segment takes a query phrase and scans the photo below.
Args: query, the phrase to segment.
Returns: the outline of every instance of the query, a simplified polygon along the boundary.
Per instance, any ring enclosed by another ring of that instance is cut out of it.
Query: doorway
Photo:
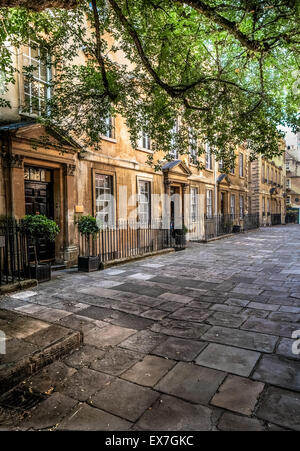
[[[25,166],[24,169],[25,197],[25,211],[26,215],[31,215],[40,214],[45,216],[50,219],[54,219],[53,185],[53,171],[45,168],[30,166]],[[40,261],[49,261],[55,259],[55,242],[49,242],[44,239],[40,239],[39,241],[37,250]],[[33,247],[29,245],[30,260],[34,258]]]

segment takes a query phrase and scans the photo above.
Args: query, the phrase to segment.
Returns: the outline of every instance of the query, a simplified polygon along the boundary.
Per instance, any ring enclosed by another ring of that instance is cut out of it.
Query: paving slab
[[[144,413],[146,409],[150,408],[154,402],[159,397],[159,393],[152,390],[121,379],[117,379],[108,386],[93,396],[90,401],[92,405],[130,421],[135,422]]]
[[[47,399],[41,403],[35,408],[31,409],[24,421],[21,422],[20,427],[23,430],[47,430],[55,428],[62,420],[74,407],[77,403],[77,401],[71,398],[60,393],[54,393]]]
[[[296,354],[293,351],[293,346],[295,342],[295,339],[281,338],[277,347],[276,352],[278,354],[291,359],[300,360],[300,353]]]
[[[238,329],[228,328],[217,326],[211,328],[202,336],[202,340],[212,342],[223,344],[230,345],[238,347],[262,352],[269,353],[273,352],[278,341],[278,336],[274,336],[260,333],[250,332]]]
[[[293,323],[273,321],[272,320],[256,318],[250,318],[243,324],[241,328],[246,330],[259,332],[264,333],[290,338],[292,334],[295,330],[295,324]]]
[[[249,376],[251,373],[260,356],[260,353],[243,349],[211,343],[202,351],[195,361],[198,365],[207,366],[205,367],[213,368],[242,376]]]
[[[105,387],[106,385],[111,383],[115,379],[111,376],[91,369],[86,368],[82,368],[74,373],[72,376],[64,380],[60,387],[59,391],[64,394],[79,401],[86,401],[99,390]]]
[[[191,339],[199,339],[209,328],[209,326],[202,324],[192,322],[169,319],[166,319],[154,324],[151,328],[152,331],[167,335],[184,338]]]
[[[136,330],[126,328],[112,325],[108,325],[105,327],[100,329],[96,327],[87,333],[84,337],[84,343],[87,344],[98,347],[103,348],[108,346],[112,346],[117,345],[130,336],[136,333]]]
[[[222,416],[218,424],[218,429],[222,431],[233,431],[237,432],[242,431],[240,432],[246,431],[250,432],[251,431],[264,431],[266,430],[262,422],[254,418],[252,418],[241,416],[227,412],[222,415]]]
[[[76,406],[64,420],[59,424],[57,429],[64,431],[128,431],[132,425],[132,423],[101,410],[84,404]]]
[[[162,335],[148,330],[138,331],[136,334],[132,335],[128,338],[120,343],[119,346],[135,351],[142,353],[149,353],[158,345],[163,342],[168,338],[166,335]]]
[[[142,361],[137,363],[127,371],[122,374],[122,378],[135,383],[145,386],[150,387],[154,387],[161,378],[174,366],[175,362],[171,360],[167,360],[156,356],[146,356]]]
[[[289,391],[274,387],[269,387],[256,413],[257,417],[283,427],[286,427],[295,430],[300,431],[300,424],[299,420],[300,416],[300,393]]]
[[[155,387],[156,390],[185,399],[194,403],[207,404],[213,396],[226,376],[223,372],[212,369],[202,367],[189,363],[179,362]]]
[[[92,346],[87,345],[83,345],[80,349],[75,350],[62,360],[67,364],[67,365],[77,369],[84,367],[90,367],[91,363],[101,358],[105,355],[105,350],[100,349]]]
[[[137,426],[143,430],[152,431],[209,431],[213,429],[214,425],[212,418],[212,410],[204,406],[191,404],[177,398],[169,396],[163,396],[154,403],[151,410],[147,410],[142,416],[137,423]]]
[[[286,388],[300,392],[300,363],[290,359],[281,356],[271,355],[264,355],[260,361],[253,375],[254,379],[274,385],[281,387]]]
[[[155,348],[153,349],[152,353],[163,357],[175,360],[186,361],[190,361],[194,360],[197,355],[204,349],[207,343],[198,341],[188,340],[174,337],[170,337]]]
[[[213,315],[209,316],[207,322],[210,324],[230,327],[237,328],[246,321],[247,317],[242,314],[236,314],[225,312],[215,312]]]
[[[102,356],[92,361],[90,367],[95,370],[117,376],[121,374],[127,370],[144,357],[144,354],[139,353],[125,349],[117,347],[112,347]]]
[[[211,401],[212,405],[246,415],[251,416],[260,395],[264,388],[264,383],[255,382],[249,379],[231,375],[229,375],[223,383]]]
[[[213,312],[206,310],[205,310],[198,308],[184,307],[179,309],[173,313],[169,315],[169,318],[182,319],[183,317],[186,321],[190,321],[202,323],[203,322],[209,317],[213,314]]]

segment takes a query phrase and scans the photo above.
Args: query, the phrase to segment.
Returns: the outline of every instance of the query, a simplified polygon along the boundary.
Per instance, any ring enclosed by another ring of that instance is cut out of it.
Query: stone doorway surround
[[[78,254],[76,229],[74,223],[74,213],[77,197],[75,180],[77,149],[75,143],[59,135],[57,131],[47,130],[40,124],[24,122],[0,127],[1,151],[1,157],[4,175],[4,185],[6,200],[6,214],[21,219],[25,214],[25,199],[24,166],[42,167],[53,172],[53,197],[54,211],[53,218],[59,226],[61,231],[56,240],[55,247],[55,259],[57,263],[62,263],[68,266],[75,264]]]

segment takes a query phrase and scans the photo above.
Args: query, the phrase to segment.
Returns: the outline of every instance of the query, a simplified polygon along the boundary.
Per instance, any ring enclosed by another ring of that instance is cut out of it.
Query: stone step
[[[38,320],[34,318],[11,311],[0,309],[0,395],[6,392],[26,378],[38,371],[43,367],[51,363],[62,356],[68,354],[71,350],[79,347],[82,341],[82,335],[79,331],[75,331],[64,327]]]

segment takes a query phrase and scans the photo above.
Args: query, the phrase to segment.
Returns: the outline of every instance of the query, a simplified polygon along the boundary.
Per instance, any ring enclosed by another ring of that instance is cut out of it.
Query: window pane
[[[149,224],[150,220],[150,194],[151,196],[150,189],[150,182],[146,181],[139,181],[138,188],[138,214],[140,223],[142,226],[146,226]]]

